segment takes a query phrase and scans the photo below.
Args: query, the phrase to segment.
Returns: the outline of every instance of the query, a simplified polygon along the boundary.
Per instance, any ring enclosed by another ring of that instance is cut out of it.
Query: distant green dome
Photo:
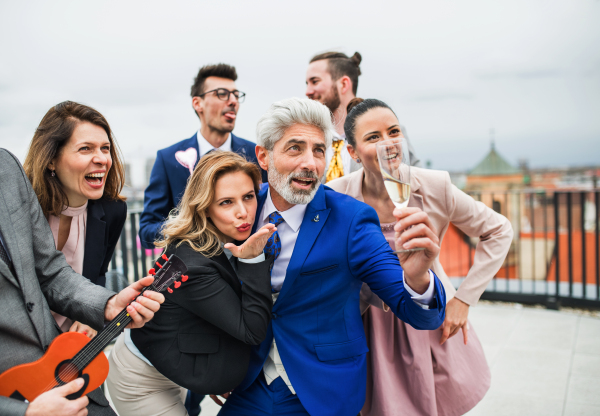
[[[508,175],[520,173],[520,170],[514,167],[503,158],[496,152],[494,143],[492,142],[490,151],[482,161],[474,168],[469,173],[469,175],[476,176],[485,176]]]

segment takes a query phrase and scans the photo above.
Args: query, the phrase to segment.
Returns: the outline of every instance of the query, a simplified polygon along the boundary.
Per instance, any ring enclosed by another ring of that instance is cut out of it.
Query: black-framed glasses
[[[224,88],[216,88],[218,89],[211,90],[199,95],[199,97],[201,97],[209,93],[214,92],[215,92],[217,97],[221,100],[224,101],[228,101],[231,93],[235,96],[239,103],[243,103],[245,99],[246,94],[237,90],[231,91],[228,90]]]

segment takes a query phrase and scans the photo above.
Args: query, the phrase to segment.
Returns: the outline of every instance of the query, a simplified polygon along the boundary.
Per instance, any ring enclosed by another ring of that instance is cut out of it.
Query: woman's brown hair
[[[24,170],[30,181],[45,215],[60,215],[65,206],[69,206],[68,198],[57,176],[52,176],[49,165],[60,153],[65,145],[71,137],[77,125],[82,122],[89,122],[104,129],[110,142],[110,152],[112,164],[107,176],[104,189],[103,197],[112,200],[126,200],[120,193],[125,183],[125,171],[120,152],[107,120],[96,110],[88,106],[70,101],[65,101],[51,108],[43,118],[35,132],[24,163]]]
[[[258,194],[261,181],[260,169],[255,165],[236,153],[224,151],[214,151],[202,158],[194,170],[189,180],[182,198],[177,208],[171,212],[161,231],[161,237],[154,244],[159,247],[178,246],[185,242],[196,251],[208,257],[220,254],[222,250],[219,238],[220,232],[207,216],[207,210],[214,200],[216,183],[220,178],[229,173],[242,172],[246,173],[253,181],[255,193]]]

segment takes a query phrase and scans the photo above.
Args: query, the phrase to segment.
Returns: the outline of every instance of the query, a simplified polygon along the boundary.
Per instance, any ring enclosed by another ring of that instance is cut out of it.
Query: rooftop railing
[[[513,241],[501,268],[491,280],[483,295],[483,299],[513,302],[542,304],[555,309],[564,306],[600,308],[599,223],[600,190],[571,191],[543,190],[525,190],[494,192],[486,191],[469,193],[473,197],[510,219],[514,233]],[[107,275],[107,287],[116,291],[145,275],[161,252],[161,249],[149,250],[142,249],[138,235],[140,209],[131,209]],[[440,261],[455,287],[459,286],[473,264],[475,252],[479,238],[471,238],[454,226],[450,226],[444,238],[440,255]]]

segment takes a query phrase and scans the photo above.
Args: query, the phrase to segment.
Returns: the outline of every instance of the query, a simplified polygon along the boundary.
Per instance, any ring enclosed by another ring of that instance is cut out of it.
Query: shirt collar
[[[197,137],[199,149],[199,156],[200,158],[210,151],[216,149],[204,138],[198,129]],[[232,139],[230,132],[226,141],[216,150],[227,151],[232,151],[231,145]]]
[[[286,224],[296,233],[297,233],[301,225],[307,208],[307,204],[297,204],[287,210],[282,212],[277,210],[273,203],[271,196],[270,189],[269,187],[268,191],[268,195],[263,209],[262,220],[265,225],[268,221],[268,217],[272,212],[277,211],[283,218]]]
[[[333,141],[346,140],[346,136],[345,134],[341,134],[341,135],[337,133],[338,132],[334,130],[333,133]]]

